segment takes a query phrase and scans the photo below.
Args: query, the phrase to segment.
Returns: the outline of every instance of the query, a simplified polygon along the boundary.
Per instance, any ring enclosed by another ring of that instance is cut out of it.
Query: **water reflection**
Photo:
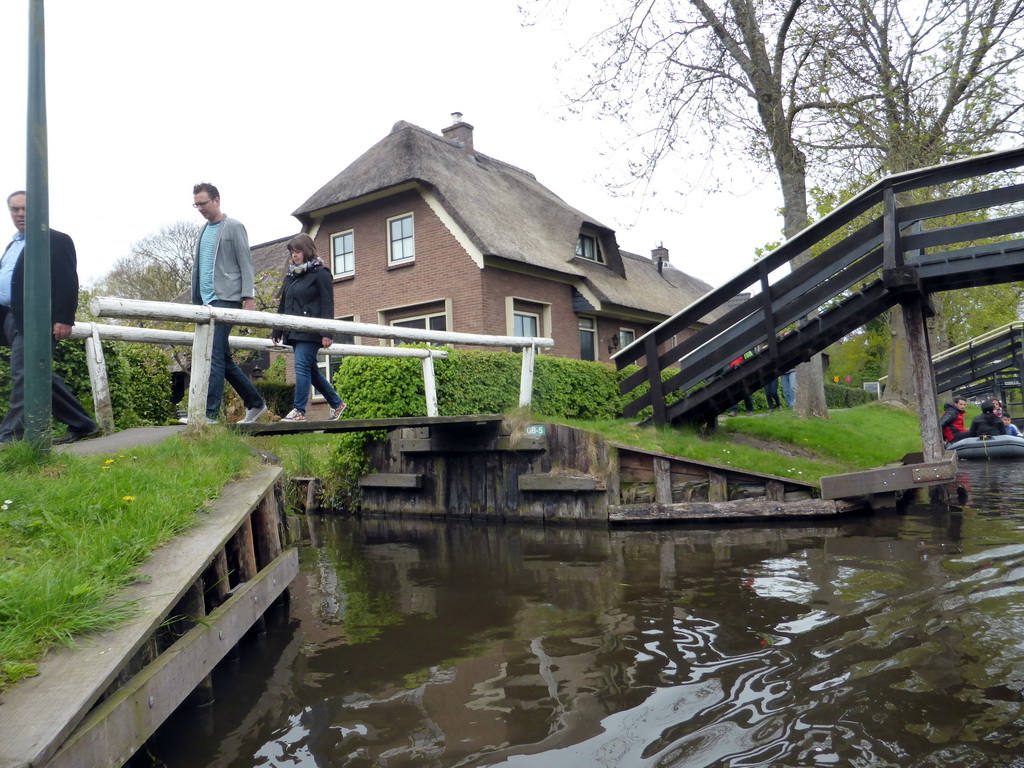
[[[290,605],[268,632],[217,675],[218,702],[207,710],[180,713],[153,743],[153,753],[165,766],[559,766],[977,766],[1012,765],[1024,748],[1024,471],[996,462],[964,466],[961,482],[970,490],[966,507],[945,514],[924,507],[827,524],[614,530],[497,527],[412,521],[310,519],[311,539]]]

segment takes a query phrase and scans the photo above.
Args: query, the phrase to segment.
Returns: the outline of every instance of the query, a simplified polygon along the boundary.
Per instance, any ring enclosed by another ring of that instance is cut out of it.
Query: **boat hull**
[[[1001,436],[975,437],[961,439],[951,444],[948,449],[955,451],[959,459],[970,460],[1007,459],[1024,459],[1024,437],[1003,435]]]

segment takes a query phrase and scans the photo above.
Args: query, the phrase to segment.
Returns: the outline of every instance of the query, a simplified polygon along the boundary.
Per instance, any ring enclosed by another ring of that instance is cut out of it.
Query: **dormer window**
[[[604,259],[601,253],[597,237],[589,234],[581,233],[579,236],[576,247],[576,256],[585,259],[599,263],[604,263]]]

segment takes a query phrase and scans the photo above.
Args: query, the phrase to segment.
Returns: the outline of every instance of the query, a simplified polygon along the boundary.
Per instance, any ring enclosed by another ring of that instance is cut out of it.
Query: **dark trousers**
[[[10,407],[0,426],[0,442],[7,442],[22,438],[24,433],[24,338],[16,326],[13,313],[7,311],[4,323],[4,333],[10,343],[11,390]],[[80,402],[56,373],[52,373],[52,414],[55,419],[67,425],[70,431],[82,433],[90,433],[98,427],[85,411]]]
[[[233,359],[229,344],[229,337],[232,326],[218,323],[214,325],[213,343],[206,413],[208,418],[217,419],[220,413],[225,381],[231,385],[242,399],[246,409],[256,408],[263,404],[263,399],[258,390]],[[209,304],[214,307],[241,309],[242,303],[216,300]]]

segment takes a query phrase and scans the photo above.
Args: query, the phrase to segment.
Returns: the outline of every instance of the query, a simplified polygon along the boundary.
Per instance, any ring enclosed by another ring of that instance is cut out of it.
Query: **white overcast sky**
[[[643,255],[663,241],[674,265],[716,286],[752,263],[755,248],[781,237],[780,197],[771,174],[743,169],[716,194],[696,190],[704,165],[699,160],[662,175],[644,198],[612,197],[600,180],[616,177],[623,155],[608,149],[622,138],[618,126],[567,115],[562,94],[573,64],[563,64],[571,48],[586,36],[578,21],[560,27],[549,18],[525,28],[515,0],[384,0],[374,3],[334,0],[177,0],[163,3],[138,0],[49,0],[45,3],[47,96],[51,225],[75,238],[83,284],[97,280],[140,239],[177,220],[201,220],[192,207],[191,185],[206,180],[219,186],[224,211],[245,223],[252,245],[299,231],[291,212],[403,119],[439,134],[458,110],[473,127],[476,150],[527,170],[567,202],[615,229],[620,247]],[[25,186],[25,162],[29,0],[1,0],[3,111],[0,121],[0,188],[6,193]]]

